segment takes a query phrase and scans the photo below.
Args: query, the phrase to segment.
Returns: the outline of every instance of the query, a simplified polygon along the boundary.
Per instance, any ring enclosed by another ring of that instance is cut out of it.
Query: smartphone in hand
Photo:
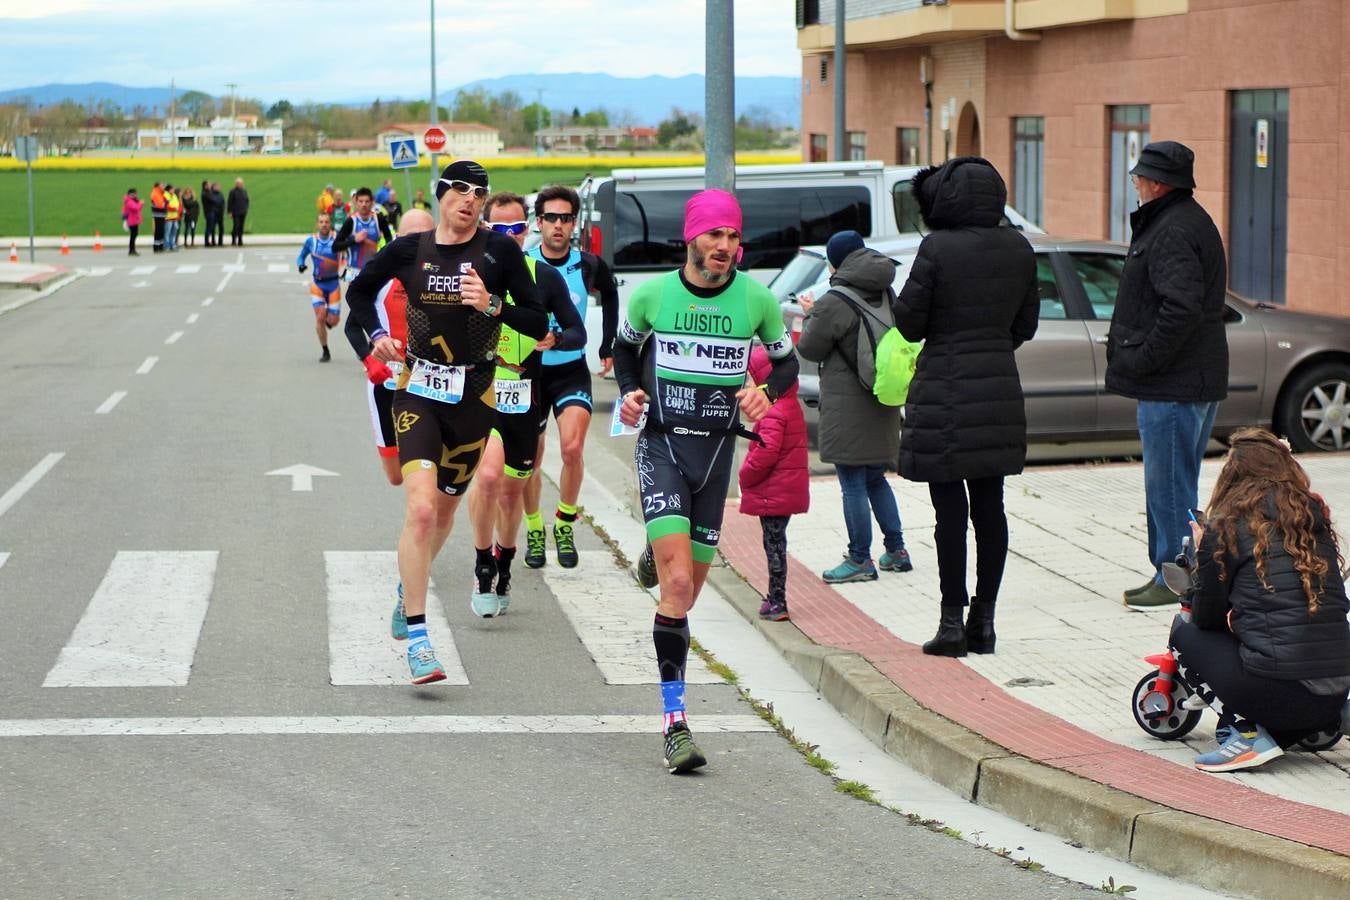
[[[1196,508],[1189,508],[1188,513],[1190,520],[1203,528],[1205,525],[1205,516],[1203,510]]]

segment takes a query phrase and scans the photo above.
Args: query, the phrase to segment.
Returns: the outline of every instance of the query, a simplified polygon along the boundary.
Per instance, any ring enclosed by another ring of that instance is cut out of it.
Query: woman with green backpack
[[[848,547],[841,562],[821,575],[827,583],[877,580],[878,570],[906,572],[914,568],[905,547],[899,510],[885,472],[894,468],[899,445],[900,406],[883,403],[873,392],[877,372],[866,363],[870,351],[875,358],[876,338],[891,323],[895,266],[891,259],[866,247],[857,231],[843,231],[833,236],[827,245],[827,258],[832,269],[831,288],[815,303],[808,297],[798,298],[806,314],[796,351],[804,360],[820,363],[819,451],[822,461],[834,464],[841,488]],[[874,563],[871,553],[873,515],[883,534],[884,552]]]

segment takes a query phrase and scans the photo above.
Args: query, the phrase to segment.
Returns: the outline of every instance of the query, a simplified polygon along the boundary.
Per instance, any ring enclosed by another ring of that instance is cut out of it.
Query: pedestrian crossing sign
[[[415,138],[413,138],[392,140],[389,146],[391,157],[391,167],[397,169],[413,167],[417,166],[419,161]]]

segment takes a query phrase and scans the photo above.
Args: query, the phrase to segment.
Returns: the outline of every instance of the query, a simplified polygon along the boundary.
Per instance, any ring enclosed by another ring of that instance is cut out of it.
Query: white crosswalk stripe
[[[394,551],[325,551],[324,556],[327,581],[330,682],[335,685],[374,685],[407,684],[410,678],[405,644],[389,637],[389,621],[393,608],[398,577],[397,557]],[[440,602],[430,590],[427,599],[427,621],[428,633],[450,684],[467,685],[469,681]]]
[[[0,552],[0,567],[2,569],[10,554],[6,552]]]
[[[144,265],[142,266],[137,266],[132,268],[129,273],[132,276],[148,275],[153,274],[158,267],[154,265]]]
[[[85,610],[43,683],[44,687],[113,687],[180,686],[188,683],[217,574],[217,551],[120,551],[115,554]],[[397,554],[392,551],[325,551],[323,555],[326,601],[330,684],[341,686],[402,686],[410,683],[405,643],[392,639],[389,632],[398,579]],[[585,551],[574,570],[551,566],[540,572],[607,685],[659,684],[651,634],[653,609],[649,595],[635,588],[630,572],[616,567],[608,551]],[[450,685],[467,685],[472,682],[433,584],[427,603],[427,630]],[[686,681],[707,685],[721,681],[696,655],[689,655]],[[0,566],[10,554],[0,552]]]
[[[187,684],[214,580],[218,556],[215,551],[119,551],[43,684],[47,687],[100,687],[179,686]]]
[[[175,274],[195,274],[201,271],[202,266],[199,264],[183,264],[177,266],[175,270]]]
[[[92,277],[101,277],[106,276],[113,271],[112,267],[92,267],[87,270],[85,274]]]
[[[559,601],[564,612],[608,684],[655,684],[660,682],[652,639],[654,609],[647,594],[637,589],[629,572],[616,566],[612,555],[607,551],[585,551],[580,553],[578,567],[568,570],[551,564],[542,570],[546,582]],[[701,658],[691,653],[687,662],[686,682],[699,684],[718,683],[721,679],[708,670]]]

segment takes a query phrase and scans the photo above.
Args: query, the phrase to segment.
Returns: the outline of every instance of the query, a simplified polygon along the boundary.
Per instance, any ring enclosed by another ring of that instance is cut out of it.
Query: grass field
[[[236,173],[226,162],[219,171],[167,171],[163,173],[101,170],[61,171],[34,169],[33,176],[35,233],[40,236],[92,236],[97,228],[105,239],[121,235],[120,213],[123,195],[133,185],[147,205],[143,215],[149,220],[148,197],[155,179],[190,186],[200,195],[200,182],[205,179],[220,181],[222,192],[228,194]],[[407,186],[424,186],[430,174],[426,168],[396,172],[387,167],[364,169],[315,169],[296,171],[249,171],[242,173],[250,198],[250,211],[246,221],[247,234],[307,233],[314,225],[315,200],[327,182],[346,190],[359,186],[374,188],[389,177],[405,209],[409,208],[412,193]],[[0,237],[10,241],[27,235],[27,176],[23,169],[0,170]],[[607,168],[563,168],[501,169],[492,172],[492,187],[528,194],[549,183],[579,184],[586,173],[607,174]],[[148,222],[141,227],[143,235],[148,229]]]

